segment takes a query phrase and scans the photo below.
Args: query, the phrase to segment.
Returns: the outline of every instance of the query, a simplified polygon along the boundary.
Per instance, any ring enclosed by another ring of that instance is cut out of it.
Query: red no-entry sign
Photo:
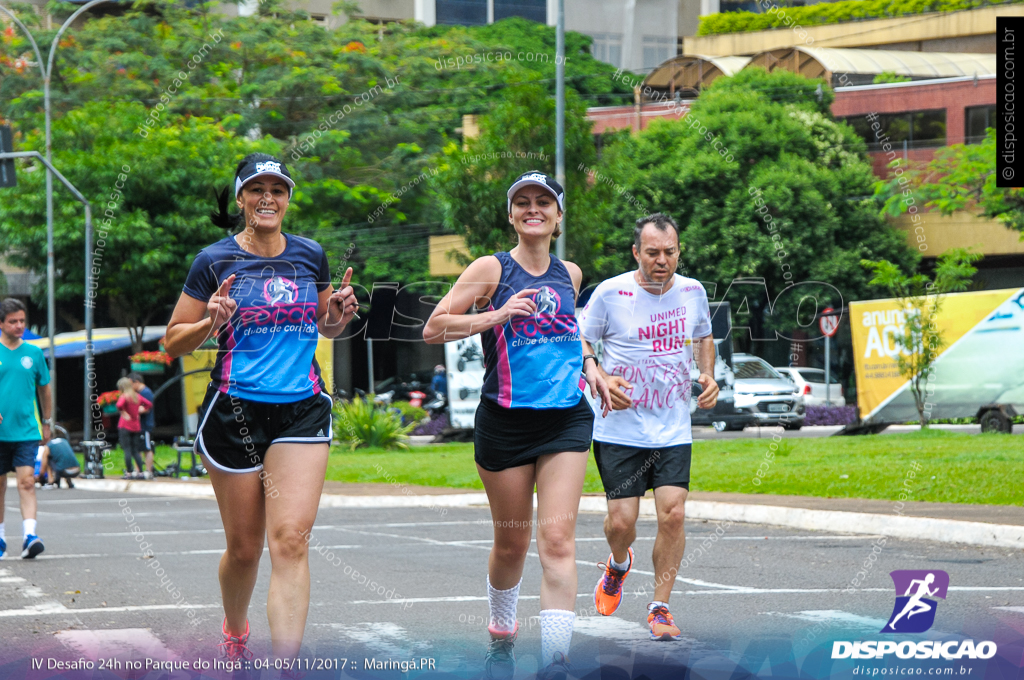
[[[837,330],[839,323],[839,316],[824,316],[826,314],[833,312],[834,308],[827,308],[822,311],[823,316],[821,316],[819,320],[819,326],[823,334],[828,337],[833,337]]]

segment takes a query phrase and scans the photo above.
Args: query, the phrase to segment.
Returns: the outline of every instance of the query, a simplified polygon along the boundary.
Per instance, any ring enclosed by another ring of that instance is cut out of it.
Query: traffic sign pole
[[[823,309],[819,321],[819,327],[824,335],[825,343],[825,376],[826,406],[831,408],[830,367],[830,337],[836,333],[838,327],[839,321],[838,317],[831,315],[836,311],[831,307]]]
[[[826,334],[825,337],[825,378],[826,400],[826,406],[831,408],[830,389],[830,336]]]

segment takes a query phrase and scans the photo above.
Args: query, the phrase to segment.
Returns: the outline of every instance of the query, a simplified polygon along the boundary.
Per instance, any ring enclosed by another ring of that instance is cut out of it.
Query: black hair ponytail
[[[232,231],[241,227],[244,220],[241,213],[231,214],[228,213],[228,197],[230,190],[230,186],[225,186],[219,194],[216,189],[213,190],[217,204],[218,210],[211,212],[210,217],[211,222],[218,227]]]

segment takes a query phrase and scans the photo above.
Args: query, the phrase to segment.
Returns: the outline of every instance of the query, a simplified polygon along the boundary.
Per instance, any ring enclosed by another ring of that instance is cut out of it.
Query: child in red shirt
[[[124,478],[141,478],[143,467],[141,452],[141,420],[139,414],[152,409],[152,403],[137,393],[134,389],[132,381],[127,376],[118,380],[117,386],[121,393],[116,405],[120,415],[118,424],[119,442],[124,450],[125,466]],[[136,464],[138,472],[134,474],[132,463],[133,458]]]

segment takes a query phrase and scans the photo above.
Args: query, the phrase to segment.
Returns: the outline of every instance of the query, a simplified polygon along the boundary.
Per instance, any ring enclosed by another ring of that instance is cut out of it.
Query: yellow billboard
[[[209,374],[215,363],[217,350],[198,350],[189,355],[181,357],[183,372],[200,371],[186,376],[182,379],[187,411],[189,417],[189,432],[193,434],[197,430],[196,414],[203,401],[210,378]],[[333,361],[333,340],[319,336],[315,356],[321,371],[321,376],[325,383],[329,394],[334,394],[333,376],[334,372]]]
[[[931,418],[975,417],[980,406],[997,403],[1024,404],[1024,288],[951,294],[945,297],[937,322],[944,344],[934,365],[934,372],[926,384]],[[905,351],[900,342],[903,333],[904,313],[893,299],[853,302],[849,305],[859,411],[862,419],[877,422],[903,422],[918,419],[908,381],[899,374],[896,357]]]

